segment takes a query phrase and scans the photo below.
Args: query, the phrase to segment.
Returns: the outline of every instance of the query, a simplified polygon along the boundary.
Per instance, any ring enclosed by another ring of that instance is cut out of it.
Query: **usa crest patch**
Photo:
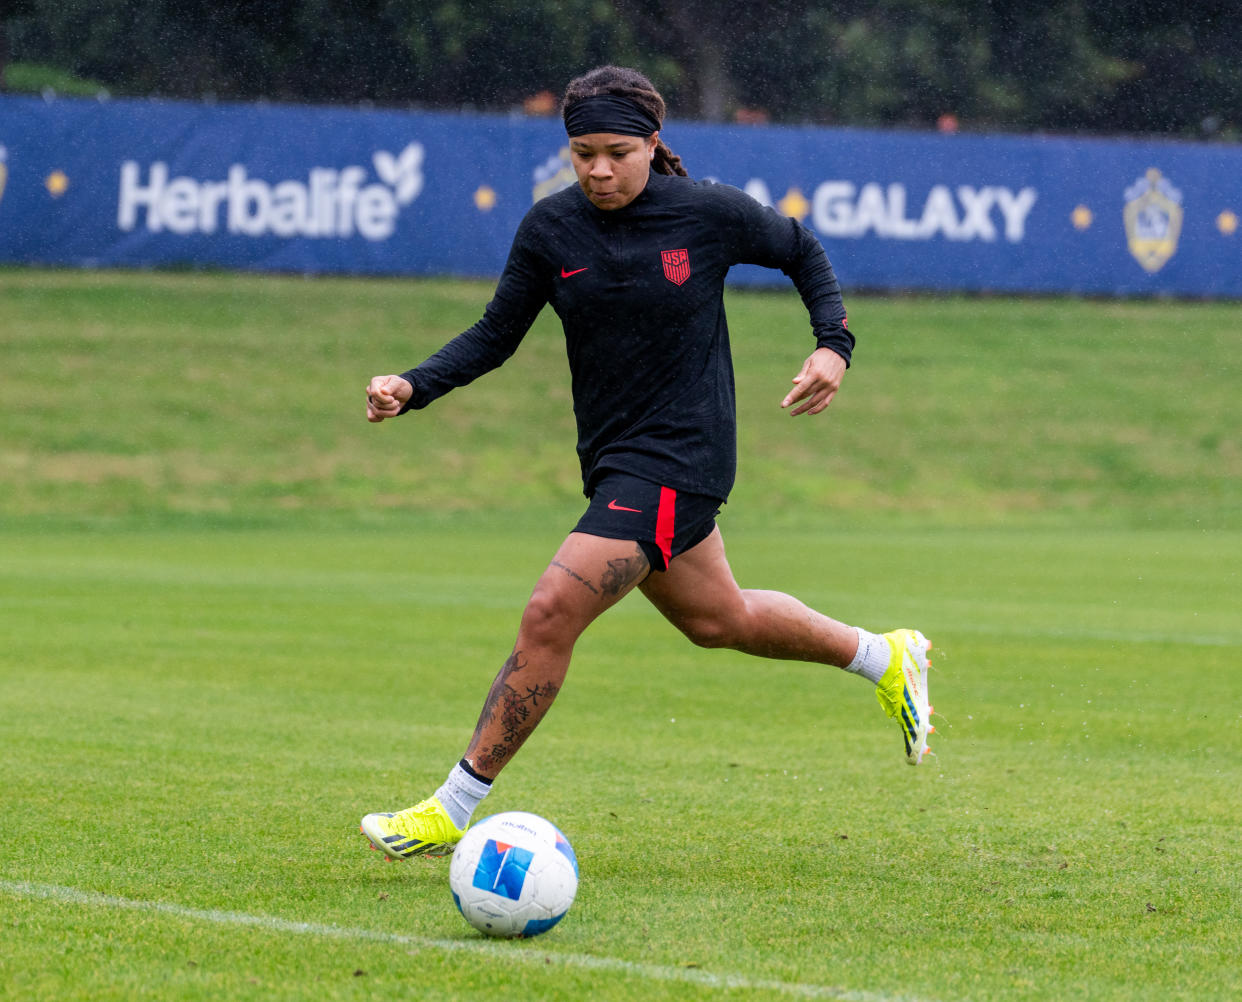
[[[687,249],[676,249],[674,250],[665,250],[661,252],[664,275],[670,281],[679,286],[689,279],[691,273]]]

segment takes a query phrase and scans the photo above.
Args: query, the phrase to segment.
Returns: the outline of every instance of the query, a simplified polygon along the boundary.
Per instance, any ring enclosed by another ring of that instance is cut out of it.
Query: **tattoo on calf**
[[[504,731],[504,739],[509,745],[519,744],[532,730],[557,693],[559,688],[551,682],[542,685],[526,686],[521,691],[507,685],[503,701],[504,705],[501,720]],[[532,721],[531,716],[535,711],[539,711]]]
[[[496,772],[508,761],[534,729],[559,690],[557,685],[550,682],[514,686],[510,677],[527,667],[529,662],[522,660],[521,651],[515,651],[505,663],[490,689],[467,754],[474,754],[474,766],[486,774]],[[476,749],[485,728],[495,722],[498,708],[502,736],[501,741],[484,750]]]
[[[496,710],[507,685],[507,680],[510,675],[525,668],[527,663],[521,660],[523,652],[514,650],[497,675],[488,693],[478,719],[470,745],[471,750],[477,744],[485,727],[494,719]]]

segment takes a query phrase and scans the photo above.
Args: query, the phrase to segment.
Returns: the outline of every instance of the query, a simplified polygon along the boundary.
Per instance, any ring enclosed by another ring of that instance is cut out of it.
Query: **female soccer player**
[[[666,105],[649,80],[635,71],[607,66],[571,81],[563,101],[563,116],[578,184],[537,202],[521,222],[493,299],[481,320],[412,371],[373,378],[367,389],[367,419],[375,423],[427,405],[506,361],[546,303],[562,320],[566,339],[587,509],[540,578],[524,611],[513,649],[492,685],[464,755],[434,795],[405,811],[365,815],[360,826],[372,844],[394,859],[451,853],[492,782],[541,720],[563,684],[575,642],[590,623],[635,588],[697,645],[842,667],[875,683],[881,707],[901,724],[908,763],[918,765],[928,747],[927,640],[915,629],[878,635],[842,624],[779,592],[740,589],[732,576],[715,518],[733,486],[736,460],[734,383],[722,294],[729,266],[745,261],[787,272],[808,310],[817,346],[803,364],[782,404],[795,415],[822,413],[837,392],[854,346],[836,277],[821,245],[807,229],[729,186],[693,181],[659,136]]]

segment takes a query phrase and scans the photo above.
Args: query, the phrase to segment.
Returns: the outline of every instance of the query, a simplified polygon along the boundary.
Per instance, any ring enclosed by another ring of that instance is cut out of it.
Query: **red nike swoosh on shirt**
[[[580,268],[572,271],[567,271],[562,266],[561,277],[563,278],[567,278],[587,270],[587,267]]]
[[[609,510],[641,513],[643,510],[624,506],[618,504],[616,499],[613,499],[608,506]]]

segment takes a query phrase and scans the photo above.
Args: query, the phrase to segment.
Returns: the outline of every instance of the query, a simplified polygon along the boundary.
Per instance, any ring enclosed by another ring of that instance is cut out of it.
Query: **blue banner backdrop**
[[[153,101],[93,101],[0,97],[0,262],[101,267],[214,267],[316,273],[497,275],[518,222],[534,201],[574,180],[560,121],[502,116],[256,105],[209,105]],[[662,134],[695,175],[731,183],[803,222],[822,238],[846,288],[957,290],[1242,297],[1242,147],[1166,142],[877,132],[868,130],[707,125],[669,121]],[[784,279],[761,268],[738,268],[732,278],[740,284]]]

